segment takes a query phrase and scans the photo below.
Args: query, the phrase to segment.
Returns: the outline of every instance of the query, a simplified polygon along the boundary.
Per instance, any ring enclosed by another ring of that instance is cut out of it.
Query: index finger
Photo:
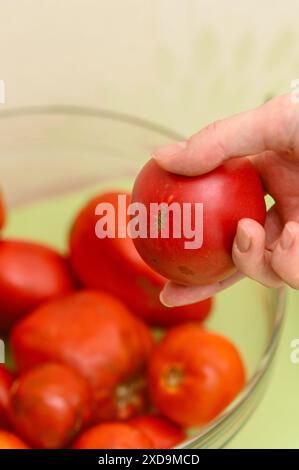
[[[297,150],[299,146],[298,127],[299,116],[298,105],[293,102],[290,93],[275,98],[255,109],[235,115],[235,116],[212,123],[191,137],[188,141],[161,147],[155,151],[153,157],[162,168],[171,172],[188,176],[192,176],[208,172],[215,168],[229,158],[255,155],[270,150],[280,153]]]

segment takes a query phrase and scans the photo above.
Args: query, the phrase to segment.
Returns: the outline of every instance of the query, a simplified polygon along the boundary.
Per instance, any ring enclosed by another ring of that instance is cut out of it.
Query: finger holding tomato
[[[275,97],[258,107],[212,123],[205,127],[185,141],[174,143],[155,150],[153,157],[160,167],[173,174],[192,178],[200,175],[207,176],[224,165],[233,164],[237,156],[245,161],[249,159],[262,180],[265,190],[272,198],[274,203],[268,212],[265,224],[249,214],[243,214],[243,218],[238,224],[232,248],[232,257],[235,265],[239,272],[269,287],[277,288],[286,284],[295,289],[299,289],[298,265],[299,259],[299,146],[298,130],[299,114],[298,106],[294,104],[293,92]],[[207,286],[189,286],[188,290],[175,283],[169,283],[161,296],[168,305],[176,306],[198,301],[215,294],[236,282],[242,276],[232,276],[224,282],[213,282]],[[234,207],[244,199],[241,191],[236,201],[227,200]],[[252,186],[252,202],[256,196],[256,189]],[[247,179],[242,186],[247,189]],[[225,198],[231,193],[225,190]]]

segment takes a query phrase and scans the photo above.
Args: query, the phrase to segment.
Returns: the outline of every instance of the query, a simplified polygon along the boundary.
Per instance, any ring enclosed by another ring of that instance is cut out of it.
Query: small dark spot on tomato
[[[180,272],[186,275],[190,276],[194,276],[195,273],[189,268],[186,266],[179,266],[178,268]]]

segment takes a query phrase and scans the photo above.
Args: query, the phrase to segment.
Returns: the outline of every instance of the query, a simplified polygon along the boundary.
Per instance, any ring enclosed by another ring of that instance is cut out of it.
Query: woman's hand
[[[245,275],[267,286],[278,287],[285,283],[294,288],[299,290],[299,105],[292,101],[290,93],[273,99],[259,108],[211,124],[193,136],[187,141],[173,144],[157,149],[153,156],[159,165],[170,172],[191,176],[198,175],[210,171],[227,159],[243,156],[249,156],[259,172],[266,190],[275,199],[275,204],[268,213],[265,227],[250,219],[243,219],[239,223],[232,251],[233,260],[239,272],[222,282],[207,286],[183,286],[168,282],[161,294],[161,301],[168,306],[175,306],[196,302],[210,296],[231,285]]]

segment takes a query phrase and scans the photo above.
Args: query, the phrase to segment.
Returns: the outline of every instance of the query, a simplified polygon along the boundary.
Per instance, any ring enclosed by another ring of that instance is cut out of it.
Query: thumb
[[[298,115],[298,106],[291,99],[291,95],[287,94],[273,99],[260,107],[213,123],[204,128],[194,135],[187,141],[172,144],[158,148],[152,156],[162,168],[171,172],[188,176],[192,176],[208,172],[215,168],[228,159],[236,157],[255,155],[268,150],[278,151],[294,148],[294,142],[295,128],[294,124],[299,120],[294,118]]]

